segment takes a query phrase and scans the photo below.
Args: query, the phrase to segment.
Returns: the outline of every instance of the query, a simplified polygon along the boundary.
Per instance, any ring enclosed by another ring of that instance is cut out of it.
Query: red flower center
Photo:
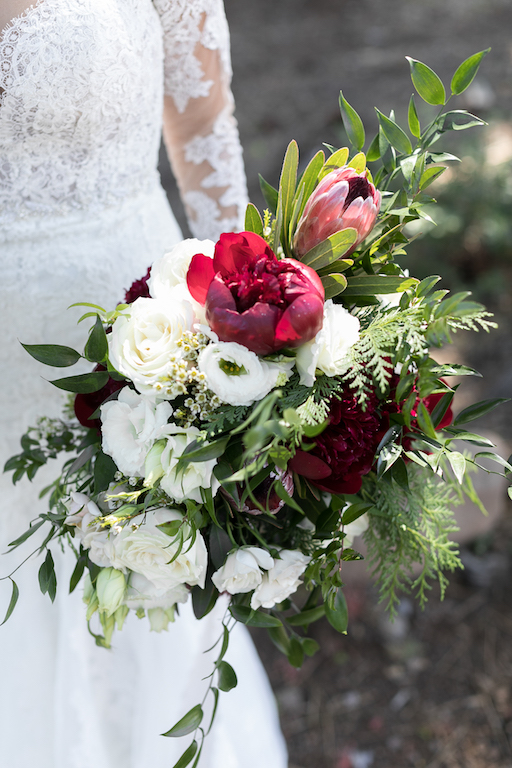
[[[244,312],[258,302],[274,305],[284,311],[290,302],[289,290],[295,276],[297,281],[302,282],[295,269],[288,263],[280,263],[272,253],[272,256],[265,255],[260,257],[255,264],[245,264],[240,272],[230,274],[222,277],[225,284],[230,290],[235,300],[238,312]]]
[[[358,176],[348,179],[349,189],[343,207],[344,212],[356,198],[361,197],[364,199],[368,198],[371,194],[370,186],[367,180]]]

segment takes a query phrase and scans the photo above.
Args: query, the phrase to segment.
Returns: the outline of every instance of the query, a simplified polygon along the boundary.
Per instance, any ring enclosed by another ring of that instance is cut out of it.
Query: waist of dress
[[[58,236],[75,235],[79,232],[104,228],[109,229],[135,215],[142,209],[146,209],[154,203],[161,204],[166,197],[157,171],[146,180],[142,188],[133,193],[116,196],[115,192],[108,197],[108,201],[95,201],[86,207],[72,206],[65,204],[40,206],[35,211],[22,206],[16,211],[0,211],[0,244]]]

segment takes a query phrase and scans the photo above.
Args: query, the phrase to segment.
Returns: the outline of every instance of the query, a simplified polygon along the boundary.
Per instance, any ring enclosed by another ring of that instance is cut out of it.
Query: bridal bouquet
[[[493,444],[465,427],[501,401],[478,402],[453,417],[451,405],[455,389],[444,378],[477,374],[466,366],[438,364],[429,350],[450,343],[452,332],[492,328],[491,316],[465,292],[452,295],[437,287],[439,276],[418,281],[399,266],[408,242],[409,223],[428,216],[423,207],[433,202],[426,188],[446,170],[441,162],[457,158],[431,149],[444,132],[482,124],[480,119],[460,110],[443,111],[447,100],[442,82],[428,66],[410,59],[412,82],[423,101],[442,108],[423,129],[411,97],[407,131],[378,110],[379,131],[364,155],[365,132],[357,112],[340,96],[341,115],[352,148],[320,150],[298,176],[298,145],[289,144],[277,189],[261,180],[267,207],[262,215],[249,204],[244,232],[222,234],[217,243],[187,239],[161,258],[128,291],[124,302],[109,311],[89,304],[85,316],[94,320],[83,354],[66,346],[25,346],[31,356],[51,366],[72,366],[83,358],[96,366],[91,372],[57,379],[51,383],[73,395],[61,421],[43,420],[22,439],[23,452],[7,462],[16,482],[26,473],[30,479],[51,456],[71,454],[49,492],[49,507],[11,547],[16,547],[45,525],[48,533],[38,550],[46,556],[39,571],[40,588],[54,600],[56,580],[50,544],[59,541],[72,548],[78,558],[69,589],[83,582],[84,613],[98,644],[109,647],[114,629],[121,629],[130,609],[159,632],[179,617],[179,605],[191,599],[197,618],[207,615],[223,592],[230,597],[209,689],[214,697],[236,685],[236,673],[224,659],[234,621],[265,629],[295,667],[319,647],[304,631],[324,614],[336,630],[346,633],[348,618],[342,589],[345,569],[362,556],[353,548],[354,537],[363,534],[382,597],[393,612],[400,590],[412,590],[423,603],[431,577],[446,585],[444,572],[460,566],[456,544],[448,537],[456,529],[450,508],[466,495],[478,504],[469,473],[489,458],[508,472],[512,467],[493,452]],[[454,74],[450,91],[458,95],[472,82],[485,51],[466,60]],[[199,704],[165,735],[202,734],[203,707]],[[204,736],[196,736],[178,765],[197,764]],[[13,591],[7,619],[16,605],[18,589],[10,574]],[[464,452],[464,442],[481,446],[475,455]]]

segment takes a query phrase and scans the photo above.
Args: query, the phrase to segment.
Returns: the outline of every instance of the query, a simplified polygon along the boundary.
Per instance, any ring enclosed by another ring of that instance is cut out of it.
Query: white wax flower
[[[358,340],[360,324],[358,319],[352,315],[343,307],[335,304],[330,299],[325,302],[323,327],[317,334],[314,339],[298,348],[296,359],[296,366],[300,376],[300,384],[307,386],[312,386],[315,380],[315,372],[317,368],[328,376],[335,376],[343,373],[343,364],[348,351]]]
[[[92,562],[101,567],[107,567],[111,566],[112,543],[111,534],[97,523],[92,522],[102,514],[94,501],[84,494],[76,492],[72,492],[66,505],[70,513],[66,519],[66,524],[75,528],[75,535],[81,542],[84,548],[89,550],[89,558]]]
[[[182,361],[184,353],[180,344],[184,333],[192,331],[197,318],[189,301],[166,301],[148,298],[138,298],[125,313],[117,318],[108,337],[110,359],[115,368],[134,383],[139,392],[144,393],[151,397],[165,396],[164,386],[175,363]]]
[[[365,513],[352,522],[342,527],[342,530],[346,535],[343,541],[343,547],[352,547],[355,538],[362,535],[369,527],[369,516]]]
[[[198,364],[199,370],[206,375],[208,387],[224,402],[233,405],[249,405],[261,399],[271,391],[275,386],[285,384],[289,377],[293,363],[271,363],[263,360],[254,353],[242,345],[235,342],[218,342],[209,344],[199,355]]]
[[[104,453],[111,456],[119,470],[128,477],[143,475],[145,460],[150,449],[162,433],[162,429],[167,423],[174,411],[168,402],[156,404],[150,399],[137,393],[126,386],[121,391],[117,400],[110,401],[101,406],[102,438],[102,448]]]
[[[170,521],[181,520],[183,516],[176,510],[162,508],[139,515],[132,519],[114,539],[112,562],[113,566],[123,571],[127,569],[142,575],[157,588],[165,591],[174,589],[183,584],[204,586],[207,566],[207,552],[205,543],[201,535],[197,534],[194,543],[186,539],[180,554],[171,562],[179,547],[179,540],[169,536],[156,526]]]
[[[251,599],[251,608],[255,610],[261,607],[270,608],[284,600],[296,591],[301,582],[300,577],[304,572],[311,558],[299,551],[289,550],[280,550],[279,557],[275,559],[273,567],[264,574],[261,582],[256,589]]]
[[[261,568],[266,569],[272,568],[274,561],[267,551],[257,547],[243,547],[228,555],[226,561],[222,567],[212,575],[212,581],[220,593],[226,591],[231,594],[247,593],[256,588],[261,582],[263,576]]]
[[[145,485],[151,488],[159,478],[161,487],[174,501],[179,502],[189,499],[202,503],[201,488],[211,488],[213,495],[219,489],[219,483],[212,473],[217,461],[216,459],[198,462],[190,462],[186,467],[178,469],[178,462],[187,446],[203,434],[195,427],[189,427],[185,429],[174,424],[168,424],[165,430],[165,437],[157,442],[148,454],[145,469]]]
[[[100,571],[96,580],[96,591],[99,603],[99,611],[105,613],[110,616],[116,612],[123,602],[126,590],[126,582],[124,574],[120,571],[110,567],[104,568]]]
[[[150,609],[159,608],[166,611],[172,608],[177,603],[186,603],[190,594],[185,584],[180,584],[170,589],[158,586],[139,573],[132,572],[130,576],[126,595],[124,600],[124,604],[131,609]]]

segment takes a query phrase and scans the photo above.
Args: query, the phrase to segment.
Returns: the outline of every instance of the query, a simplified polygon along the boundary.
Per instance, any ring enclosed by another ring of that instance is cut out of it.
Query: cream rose
[[[183,584],[204,586],[207,566],[207,550],[202,536],[197,534],[194,543],[186,539],[180,554],[171,562],[179,547],[179,539],[170,537],[157,526],[163,523],[183,519],[179,511],[162,508],[138,516],[132,519],[114,539],[112,565],[121,571],[130,570],[142,575],[157,588],[165,591],[172,590]]]
[[[220,593],[226,591],[231,594],[247,593],[256,588],[261,582],[263,577],[262,570],[272,568],[274,561],[267,551],[257,547],[244,547],[228,555],[226,561],[222,567],[212,575],[212,581]]]
[[[300,376],[300,384],[307,386],[312,386],[315,380],[315,372],[317,368],[328,376],[335,376],[342,373],[345,358],[350,348],[358,341],[360,324],[358,319],[352,315],[342,306],[334,304],[331,300],[326,300],[324,307],[324,317],[323,326],[314,339],[298,348],[296,359],[296,366]]]
[[[140,395],[126,386],[121,391],[117,400],[110,401],[101,406],[102,436],[102,448],[104,453],[112,457],[119,470],[128,477],[143,475],[145,459],[149,450],[160,436],[174,410],[168,402],[162,402],[157,405],[146,397]]]
[[[257,587],[251,599],[251,607],[255,610],[261,607],[270,608],[284,600],[296,591],[301,582],[300,577],[304,572],[311,558],[299,551],[281,550],[279,554],[279,558],[274,560],[274,565],[264,574],[261,582]]]
[[[132,381],[140,392],[156,398],[164,399],[167,395],[167,384],[175,363],[179,363],[183,358],[183,353],[180,343],[184,333],[192,330],[196,320],[191,304],[186,301],[167,302],[149,298],[138,298],[123,315],[117,318],[108,337],[110,359],[117,370]]]

